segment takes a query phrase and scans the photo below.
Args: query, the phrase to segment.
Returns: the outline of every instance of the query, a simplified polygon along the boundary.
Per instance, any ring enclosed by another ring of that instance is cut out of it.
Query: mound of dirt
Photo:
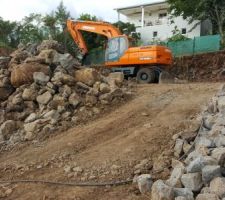
[[[219,52],[209,53],[196,55],[192,56],[188,56],[177,58],[174,61],[174,66],[175,67],[171,68],[171,73],[182,79],[188,79],[189,81],[200,82],[205,82],[203,81],[209,82],[224,81],[225,79],[225,51],[221,51]]]

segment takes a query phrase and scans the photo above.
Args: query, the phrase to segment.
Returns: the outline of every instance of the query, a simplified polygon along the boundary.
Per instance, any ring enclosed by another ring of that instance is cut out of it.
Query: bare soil
[[[65,132],[59,133],[43,142],[39,143],[26,144],[23,148],[14,148],[10,151],[0,153],[0,180],[23,179],[36,179],[72,182],[105,182],[117,180],[125,180],[133,177],[134,166],[144,159],[147,159],[153,162],[164,152],[171,149],[173,135],[185,129],[195,129],[197,117],[209,100],[217,91],[221,84],[217,83],[195,83],[197,84],[173,85],[137,85],[135,98],[126,103],[115,108],[109,113],[105,114],[99,118],[86,124],[71,129]],[[124,200],[149,199],[149,197],[141,196],[137,191],[134,186],[130,185],[115,187],[87,187],[83,188],[79,187],[67,187],[36,184],[17,184],[4,186],[13,190],[4,199],[12,199],[29,200],[27,199],[44,200],[54,199],[63,200]],[[83,172],[75,176],[71,176],[64,172],[65,166],[78,166],[82,168]],[[173,156],[169,154],[169,159]]]

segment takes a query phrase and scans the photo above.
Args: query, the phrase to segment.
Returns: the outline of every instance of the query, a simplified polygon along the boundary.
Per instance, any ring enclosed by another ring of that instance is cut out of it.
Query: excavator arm
[[[119,29],[108,23],[104,22],[85,21],[79,21],[67,20],[67,28],[73,39],[80,49],[82,54],[84,55],[88,53],[88,49],[81,32],[82,31],[90,32],[98,34],[105,36],[109,39],[115,37],[121,36],[122,34]]]

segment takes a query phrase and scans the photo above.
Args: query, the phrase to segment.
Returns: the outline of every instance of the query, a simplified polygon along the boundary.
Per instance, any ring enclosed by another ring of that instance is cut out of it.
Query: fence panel
[[[220,35],[215,35],[211,36],[208,36],[196,37],[195,40],[194,53],[201,53],[210,52],[219,51],[220,49]]]
[[[168,46],[172,51],[174,56],[177,57],[187,55],[192,55],[193,53],[193,49],[194,43],[193,45],[193,40],[189,39],[191,40],[182,41],[174,42],[168,42]]]
[[[190,39],[185,41],[169,42],[167,44],[168,47],[172,50],[173,54],[175,57],[191,55],[203,53],[219,51],[220,49],[220,35],[209,35],[211,36],[207,36],[195,37],[194,39]]]

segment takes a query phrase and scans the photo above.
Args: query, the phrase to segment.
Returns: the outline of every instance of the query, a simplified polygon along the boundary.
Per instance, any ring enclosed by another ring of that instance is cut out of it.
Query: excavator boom
[[[81,31],[85,31],[94,33],[102,35],[107,37],[108,39],[122,35],[122,34],[119,29],[108,23],[104,22],[85,21],[79,21],[67,20],[67,28],[74,40],[80,49],[82,54],[84,55],[88,53],[87,45],[86,44],[82,35]]]

